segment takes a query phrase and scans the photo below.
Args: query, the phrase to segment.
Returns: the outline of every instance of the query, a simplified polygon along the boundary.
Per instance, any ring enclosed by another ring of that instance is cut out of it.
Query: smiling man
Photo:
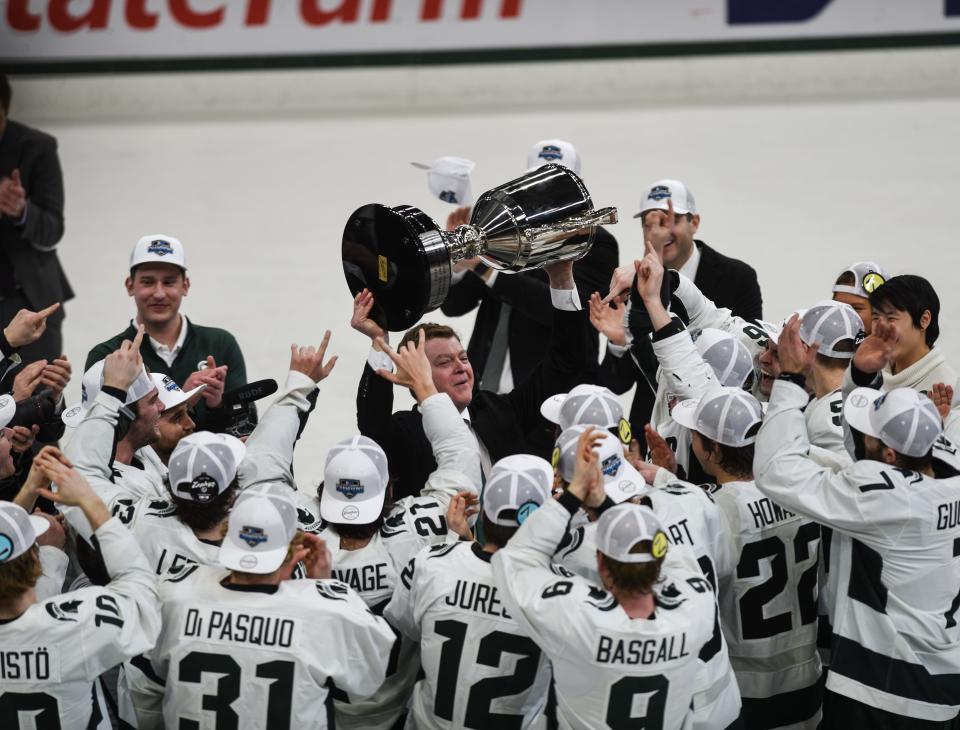
[[[228,410],[222,406],[222,394],[247,382],[243,355],[234,336],[224,329],[202,326],[188,320],[180,311],[182,300],[188,295],[191,284],[188,274],[184,246],[174,237],[158,234],[145,236],[138,241],[131,254],[129,275],[125,282],[126,291],[134,300],[138,312],[126,330],[93,348],[88,355],[86,368],[117,349],[123,340],[132,340],[136,332],[136,324],[143,324],[146,332],[141,348],[144,363],[149,370],[166,374],[188,391],[205,384],[201,401],[196,405],[193,418],[197,430],[222,431],[229,424]]]

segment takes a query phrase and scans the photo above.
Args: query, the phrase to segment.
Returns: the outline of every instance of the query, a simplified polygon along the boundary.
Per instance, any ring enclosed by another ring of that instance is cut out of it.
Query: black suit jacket
[[[540,406],[547,397],[594,378],[595,360],[590,356],[588,314],[586,310],[575,312],[553,310],[553,337],[545,360],[509,393],[502,394],[476,389],[469,410],[472,427],[488,451],[492,462],[516,453],[533,453],[549,459],[552,442],[553,426],[540,415]],[[418,494],[436,465],[431,446],[423,431],[421,414],[418,409],[393,413],[393,385],[376,374],[369,366],[365,364],[357,395],[357,418],[360,432],[376,441],[385,450],[393,479],[393,493],[395,498]]]
[[[57,153],[57,143],[53,136],[8,119],[0,144],[0,177],[10,177],[14,169],[19,169],[22,183],[26,191],[27,203],[26,221],[22,227],[5,215],[0,221],[0,265],[7,265],[6,257],[27,300],[35,311],[57,302],[65,302],[74,296],[54,250],[64,231],[63,205],[64,197],[62,174]],[[62,308],[49,319],[54,326],[63,319]]]
[[[471,272],[451,288],[440,310],[448,316],[461,316],[479,307],[467,350],[478,381],[482,376],[499,320],[502,302],[511,305],[508,342],[513,383],[517,384],[530,375],[545,355],[545,341],[553,325],[552,307],[547,276],[541,269],[513,274],[499,274],[491,287]],[[613,235],[598,226],[593,245],[587,255],[574,264],[574,276],[583,308],[588,310],[588,299],[593,292],[606,293],[614,270],[618,263],[618,245]],[[589,334],[592,359],[598,360],[599,334],[591,327]]]
[[[698,240],[696,244],[700,251],[701,257],[694,282],[704,295],[720,307],[730,308],[734,315],[750,320],[760,319],[762,315],[762,295],[755,270],[744,262],[724,255]],[[644,446],[643,427],[649,421],[656,394],[655,378],[658,363],[650,350],[642,371],[628,354],[618,358],[607,352],[599,369],[599,382],[617,393],[624,393],[637,383],[637,388],[631,409],[630,420],[633,433]]]

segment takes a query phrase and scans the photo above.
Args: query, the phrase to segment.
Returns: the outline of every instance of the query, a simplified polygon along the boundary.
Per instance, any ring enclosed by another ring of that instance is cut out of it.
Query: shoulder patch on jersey
[[[348,593],[348,586],[340,581],[333,579],[329,579],[321,581],[316,581],[315,585],[318,593],[323,597],[330,600],[340,600],[345,601]]]
[[[722,489],[722,485],[710,483],[705,483],[699,485],[704,491],[708,496],[716,493]]]
[[[50,616],[58,621],[71,622],[77,622],[78,618],[79,608],[83,601],[79,599],[57,604],[54,600],[45,604],[45,609]]]
[[[297,507],[297,514],[298,522],[305,532],[317,533],[326,529],[327,524],[323,519],[316,516],[310,511],[302,507]]]
[[[448,554],[458,547],[461,543],[457,542],[455,543],[449,543],[434,545],[429,547],[429,552],[428,559],[442,557]]]
[[[571,578],[575,576],[575,573],[571,571],[562,565],[556,563],[552,563],[550,567],[551,571],[555,574],[562,577],[567,578]]]
[[[169,517],[175,515],[176,511],[175,505],[165,500],[151,500],[148,504],[146,514],[157,517]]]
[[[598,586],[590,586],[588,596],[584,601],[603,612],[607,612],[612,610],[617,607],[618,603],[614,596]]]
[[[657,606],[664,609],[669,610],[675,609],[687,600],[675,583],[672,581],[664,587],[659,593],[655,594],[655,601]]]
[[[400,510],[386,518],[380,530],[381,537],[387,538],[404,533],[405,519],[405,510]]]
[[[567,532],[562,539],[557,549],[556,553],[562,553],[566,556],[578,549],[583,542],[584,538],[584,527],[580,526],[572,532]]]
[[[660,491],[675,495],[688,495],[692,494],[691,490],[681,483],[677,482],[671,482],[658,488]]]

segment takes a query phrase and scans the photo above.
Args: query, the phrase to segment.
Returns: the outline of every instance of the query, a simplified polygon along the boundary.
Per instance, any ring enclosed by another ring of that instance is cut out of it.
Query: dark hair
[[[915,457],[896,452],[896,458],[895,463],[898,468],[904,469],[916,472],[932,471],[933,465],[932,449],[920,457]]]
[[[888,307],[908,313],[914,326],[919,329],[924,311],[930,311],[930,323],[925,332],[925,340],[928,347],[932,347],[939,336],[939,324],[940,300],[933,287],[925,278],[914,275],[900,275],[887,280],[883,285],[872,292],[869,297],[870,306],[876,311]]]
[[[856,286],[856,276],[854,272],[850,270],[846,270],[839,275],[835,282],[835,285],[840,286]]]
[[[0,72],[0,104],[5,114],[9,113],[12,96],[12,89],[6,74]]]
[[[696,432],[703,443],[704,450],[709,453],[713,451],[715,445],[719,450],[719,465],[726,473],[739,477],[753,477],[754,444],[750,444],[740,447],[731,447],[712,440],[700,433]],[[751,428],[751,433],[757,433],[760,423]],[[749,431],[747,435],[752,435]]]
[[[171,494],[176,510],[176,517],[185,525],[196,531],[208,530],[220,523],[228,516],[239,488],[236,477],[226,490],[209,502],[201,503]]]
[[[154,265],[159,263],[162,264],[163,262],[150,261],[137,264],[131,268],[129,273],[131,280],[135,279],[137,270],[144,266]],[[186,270],[175,264],[170,263],[165,265],[175,268],[182,278],[186,279]]]
[[[612,586],[616,591],[631,595],[651,593],[660,576],[663,558],[641,563],[631,563],[618,561],[600,552]],[[630,553],[650,553],[652,549],[652,541],[641,541],[631,548]]]
[[[397,347],[398,350],[409,342],[416,344],[421,330],[425,332],[425,340],[455,338],[459,340],[459,334],[449,326],[430,322],[419,324],[407,331],[404,335]]]
[[[499,548],[503,548],[518,530],[520,526],[506,526],[493,523],[483,511],[481,515],[484,540],[495,545]]]

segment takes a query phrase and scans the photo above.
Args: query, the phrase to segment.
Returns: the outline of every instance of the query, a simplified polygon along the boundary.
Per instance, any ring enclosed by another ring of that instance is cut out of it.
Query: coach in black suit
[[[11,96],[10,85],[5,75],[0,74],[0,327],[6,326],[21,308],[39,312],[52,304],[72,299],[73,292],[63,272],[55,251],[64,231],[63,205],[64,193],[62,176],[55,137],[8,119]],[[64,315],[62,307],[49,317],[46,330],[39,340],[21,349],[19,353],[24,362],[40,359],[54,360],[62,354],[62,339],[60,327]]]
[[[660,253],[665,268],[676,270],[693,281],[702,292],[718,306],[729,308],[735,315],[751,320],[762,318],[762,297],[755,270],[744,262],[724,255],[694,237],[701,223],[694,197],[685,184],[677,180],[660,180],[645,190],[637,217],[643,220],[644,240],[650,240]],[[630,413],[630,421],[634,435],[642,442],[644,425],[649,421],[656,392],[655,378],[657,363],[651,348],[647,348],[642,371],[622,346],[614,345],[608,347],[600,369],[599,382],[617,393],[624,393],[637,382],[637,387]],[[596,305],[592,309],[592,322],[612,341],[623,338],[623,314],[621,309],[603,310],[598,318]],[[673,220],[667,220],[670,207],[673,211]],[[675,305],[674,312],[685,318]]]
[[[549,445],[545,449],[543,435],[552,433],[552,426],[540,414],[540,406],[547,397],[594,378],[595,362],[589,355],[589,328],[586,311],[581,308],[569,261],[548,266],[550,296],[553,302],[553,335],[547,348],[546,335],[540,335],[547,352],[542,364],[506,395],[477,388],[469,357],[452,329],[438,325],[420,325],[406,334],[400,345],[415,339],[422,327],[427,338],[427,352],[438,391],[447,393],[470,424],[480,444],[482,469],[486,475],[491,465],[502,457],[518,453],[537,453],[545,458],[549,457]],[[419,493],[436,464],[417,409],[393,413],[393,385],[375,372],[369,360],[378,358],[374,365],[387,367],[390,362],[385,353],[372,351],[360,381],[357,397],[357,417],[360,432],[376,441],[385,450],[393,479],[393,495],[397,498]],[[368,316],[373,296],[362,294],[356,298],[351,326],[370,337],[382,336],[383,332]]]

